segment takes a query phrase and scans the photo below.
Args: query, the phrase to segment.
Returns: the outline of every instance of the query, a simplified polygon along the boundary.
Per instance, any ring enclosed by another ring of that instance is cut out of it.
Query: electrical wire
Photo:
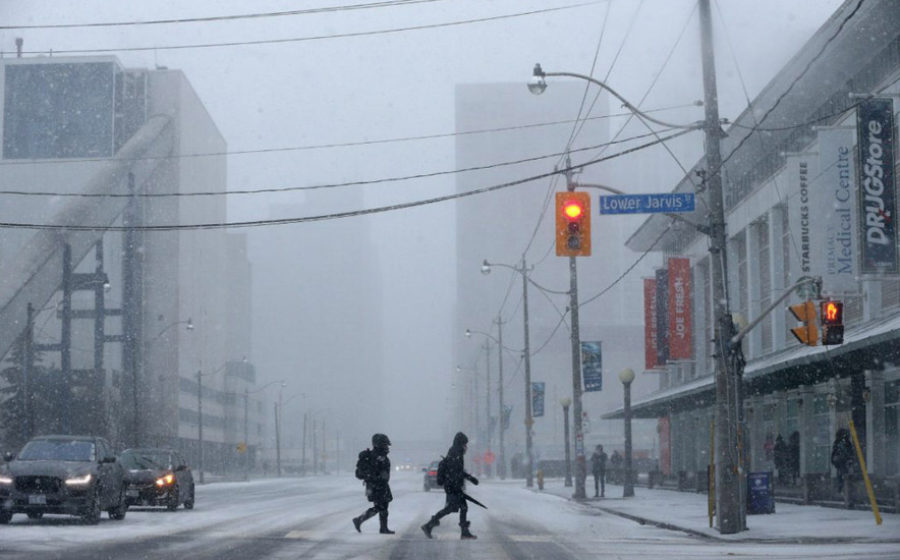
[[[106,48],[56,50],[51,51],[56,55],[113,53],[118,52],[139,52],[169,50],[178,50],[285,44],[334,39],[355,38],[460,26],[472,24],[500,21],[508,19],[543,14],[593,5],[605,0],[595,0],[586,2],[550,8],[515,13],[438,23],[365,31],[273,39],[267,39],[244,41],[228,41],[222,42],[173,45]],[[28,51],[23,54],[41,55],[44,51]]]
[[[32,191],[8,189],[0,191],[0,195],[68,197],[75,198],[129,198],[133,197],[148,198],[177,198],[186,197],[266,194],[326,189],[353,186],[363,186],[382,183],[428,178],[459,173],[491,169],[527,163],[558,156],[557,153],[509,161],[452,170],[436,171],[404,176],[314,185],[287,187],[276,187],[253,189],[232,189],[225,191],[206,191],[184,192],[152,193],[144,192],[132,194],[128,193],[100,193],[41,191]],[[652,136],[652,134],[645,134],[616,142],[623,143]],[[596,149],[596,146],[578,149],[584,151]]]
[[[165,231],[240,228],[302,223],[360,216],[382,213],[464,198],[499,190],[549,177],[556,171],[467,191],[426,199],[367,209],[311,216],[237,222],[217,222],[185,224],[130,226],[106,226],[71,224],[47,224],[0,222],[0,227],[20,229],[38,229],[80,231],[125,231],[130,230],[153,231]],[[581,168],[626,155],[687,133],[692,131],[682,130],[662,139],[646,143],[605,157],[582,163],[576,167]]]
[[[295,10],[198,17],[188,18],[147,20],[139,21],[93,22],[61,24],[1,25],[0,30],[41,29],[63,29],[160,25],[215,22],[290,16],[306,15],[347,11],[355,11],[373,8],[379,8],[426,3],[430,3],[444,0],[389,0],[385,1],[362,4],[355,4]]]
[[[571,120],[551,121],[513,126],[470,130],[446,133],[441,133],[360,141],[265,148],[242,150],[230,150],[154,156],[144,156],[131,158],[97,157],[66,159],[50,159],[39,162],[43,166],[90,162],[170,160],[188,158],[245,155],[352,147],[448,138],[461,136],[513,131],[569,124],[577,121]],[[35,165],[34,159],[5,159],[0,162],[0,166]],[[590,117],[591,120],[615,118],[628,115],[628,112]],[[686,105],[676,105],[645,111],[650,113],[682,108]]]

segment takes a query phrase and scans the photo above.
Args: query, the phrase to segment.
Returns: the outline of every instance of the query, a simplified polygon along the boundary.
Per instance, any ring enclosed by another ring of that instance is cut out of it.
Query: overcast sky
[[[182,24],[0,30],[0,48],[8,54],[15,49],[14,37],[24,37],[25,52],[58,53],[110,48],[126,67],[165,66],[183,71],[225,137],[231,152],[305,147],[309,149],[231,155],[228,159],[229,189],[296,186],[366,180],[453,170],[453,137],[385,143],[381,140],[454,133],[454,86],[459,83],[518,82],[525,84],[536,61],[547,71],[593,72],[636,104],[652,86],[643,108],[684,104],[701,98],[696,0],[433,0],[362,9]],[[454,265],[454,203],[444,203],[416,209],[380,214],[371,219],[378,255],[382,262],[387,332],[383,366],[389,382],[412,394],[431,395],[449,370]],[[719,0],[713,2],[722,117],[734,117],[842,2],[838,0]],[[240,1],[0,0],[0,22],[3,26],[156,20],[361,5],[369,0]],[[365,207],[416,200],[453,192],[452,174],[433,178],[349,188],[356,200],[361,187]],[[418,399],[413,408],[384,404],[395,412],[386,428],[405,429],[415,438],[436,432],[443,421],[432,399]],[[229,220],[265,219],[274,205],[302,202],[300,194],[229,197]],[[316,223],[293,225],[298,235],[315,234]],[[195,45],[225,42],[242,44],[202,48]],[[260,370],[263,378],[278,378],[278,372]],[[667,92],[694,92],[673,100]],[[258,365],[273,357],[252,356]],[[363,146],[332,146],[370,141]],[[251,253],[251,261],[266,257]]]

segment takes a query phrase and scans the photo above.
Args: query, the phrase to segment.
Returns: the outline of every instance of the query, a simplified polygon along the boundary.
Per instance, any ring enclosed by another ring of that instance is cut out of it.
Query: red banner
[[[657,326],[656,309],[657,311],[656,297],[657,291],[655,278],[644,278],[644,310],[645,332],[645,369],[653,369],[658,367],[657,330]]]
[[[668,258],[668,302],[669,326],[668,330],[669,350],[669,358],[673,360],[687,360],[692,359],[692,320],[691,297],[692,289],[690,260],[686,258]]]

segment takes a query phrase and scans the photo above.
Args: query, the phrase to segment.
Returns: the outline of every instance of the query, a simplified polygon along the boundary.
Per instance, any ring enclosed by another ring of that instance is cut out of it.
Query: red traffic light
[[[578,219],[583,213],[583,208],[579,203],[574,201],[570,201],[565,203],[564,208],[564,213],[566,217],[572,220]]]
[[[843,320],[843,302],[827,300],[822,302],[820,306],[822,326],[823,324],[822,341],[823,345],[829,345],[842,344],[844,331]]]

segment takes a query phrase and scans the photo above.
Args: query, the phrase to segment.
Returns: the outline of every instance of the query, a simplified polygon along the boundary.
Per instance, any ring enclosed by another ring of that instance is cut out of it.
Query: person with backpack
[[[355,474],[357,478],[364,482],[368,501],[372,502],[372,506],[359,516],[352,519],[356,531],[361,532],[361,523],[379,513],[380,527],[379,534],[392,534],[396,532],[388,528],[388,507],[392,499],[392,495],[389,484],[391,469],[390,461],[387,456],[391,442],[385,434],[377,433],[372,436],[372,449],[365,449],[359,453]]]
[[[464,433],[458,432],[454,437],[453,443],[446,456],[440,461],[437,474],[437,483],[444,488],[446,495],[445,507],[432,516],[430,520],[420,527],[428,538],[432,538],[432,529],[439,525],[439,519],[451,513],[459,511],[459,525],[461,529],[461,539],[476,539],[477,537],[469,531],[470,522],[466,520],[468,507],[464,489],[466,479],[478,486],[479,480],[464,470],[464,457],[467,447],[468,438]]]

